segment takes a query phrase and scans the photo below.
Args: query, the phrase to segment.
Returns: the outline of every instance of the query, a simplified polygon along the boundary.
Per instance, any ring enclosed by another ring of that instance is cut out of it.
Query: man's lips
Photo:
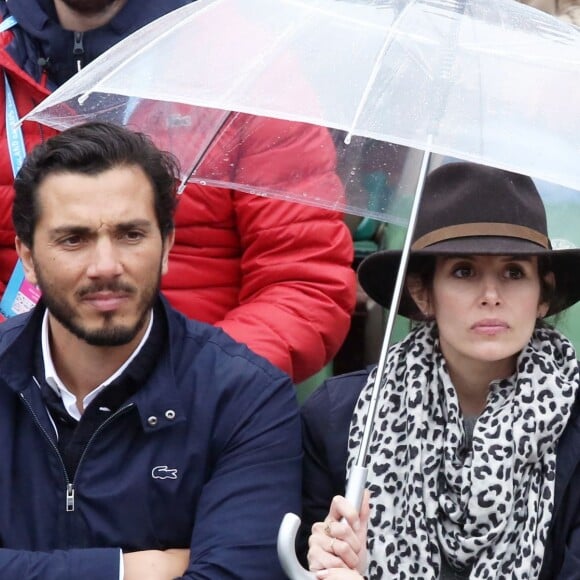
[[[494,335],[507,330],[510,328],[508,323],[502,320],[496,319],[486,319],[475,322],[471,327],[471,330],[475,331],[476,333],[488,335]]]
[[[86,294],[82,297],[83,302],[90,304],[91,306],[100,311],[105,312],[116,310],[129,298],[129,294],[125,292],[96,292]]]

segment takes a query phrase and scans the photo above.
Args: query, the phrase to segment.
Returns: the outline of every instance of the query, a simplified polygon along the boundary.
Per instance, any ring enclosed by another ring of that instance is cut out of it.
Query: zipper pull
[[[74,503],[74,498],[75,494],[74,487],[72,483],[68,483],[70,484],[67,484],[66,497],[66,511],[69,512],[73,512],[75,508]]]
[[[76,58],[77,66],[77,72],[79,72],[82,68],[84,52],[83,37],[83,32],[75,32],[74,37],[73,54]]]

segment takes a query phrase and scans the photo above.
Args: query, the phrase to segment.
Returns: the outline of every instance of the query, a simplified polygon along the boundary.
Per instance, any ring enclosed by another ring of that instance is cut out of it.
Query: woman
[[[401,578],[409,579],[470,578],[580,578],[580,462],[580,405],[576,400],[580,374],[574,348],[564,336],[541,321],[580,300],[580,250],[552,251],[547,234],[545,210],[531,178],[470,163],[452,163],[433,171],[427,178],[399,312],[417,322],[407,338],[390,348],[368,453],[368,495],[359,514],[342,496],[347,469],[356,455],[362,437],[373,380],[366,370],[328,380],[303,406],[305,449],[303,528],[310,532],[308,564],[320,579]],[[400,251],[383,251],[368,257],[359,268],[360,284],[375,301],[389,307]]]

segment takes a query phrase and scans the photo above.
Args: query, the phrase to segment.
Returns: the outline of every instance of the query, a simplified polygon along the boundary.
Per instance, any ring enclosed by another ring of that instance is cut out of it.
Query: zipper
[[[72,502],[72,510],[66,510],[69,511],[74,511],[74,498],[76,477],[78,472],[90,446],[103,429],[113,421],[130,410],[135,406],[135,403],[131,403],[121,408],[105,420],[94,432],[88,441],[83,450],[79,459],[72,483],[67,486],[67,504],[68,506],[69,492],[70,490],[70,499]]]
[[[74,35],[73,54],[76,58],[77,68],[77,73],[82,69],[83,61],[83,57],[85,53],[84,49],[83,38],[83,32],[75,32]]]
[[[104,421],[95,431],[87,443],[81,454],[72,483],[70,480],[63,460],[57,445],[54,442],[40,421],[36,413],[22,392],[18,394],[32,415],[37,425],[55,452],[60,462],[66,486],[66,494],[65,512],[75,512],[75,488],[76,476],[89,447],[96,437],[109,423],[125,413],[136,405],[131,403],[118,410]]]
[[[73,484],[70,482],[63,459],[57,446],[40,421],[36,413],[22,392],[18,394],[32,415],[37,425],[55,452],[60,462],[67,489],[66,507],[66,511],[74,511],[74,491]],[[69,510],[69,488],[72,494],[72,502]]]
[[[67,483],[66,498],[66,511],[69,512],[73,512],[74,510],[74,498],[75,492],[73,483]]]

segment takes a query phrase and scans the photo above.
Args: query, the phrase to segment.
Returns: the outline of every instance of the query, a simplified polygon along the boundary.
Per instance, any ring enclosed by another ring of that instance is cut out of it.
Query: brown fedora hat
[[[427,175],[411,248],[411,261],[424,256],[451,255],[528,255],[547,256],[556,281],[555,296],[547,316],[552,315],[580,301],[580,249],[553,250],[548,235],[545,208],[532,179],[516,173],[467,162],[447,163]],[[373,300],[385,307],[390,308],[401,250],[384,250],[370,255],[358,267],[358,276],[361,286]],[[404,293],[399,304],[399,314],[414,319],[422,319],[420,311],[408,294]]]

